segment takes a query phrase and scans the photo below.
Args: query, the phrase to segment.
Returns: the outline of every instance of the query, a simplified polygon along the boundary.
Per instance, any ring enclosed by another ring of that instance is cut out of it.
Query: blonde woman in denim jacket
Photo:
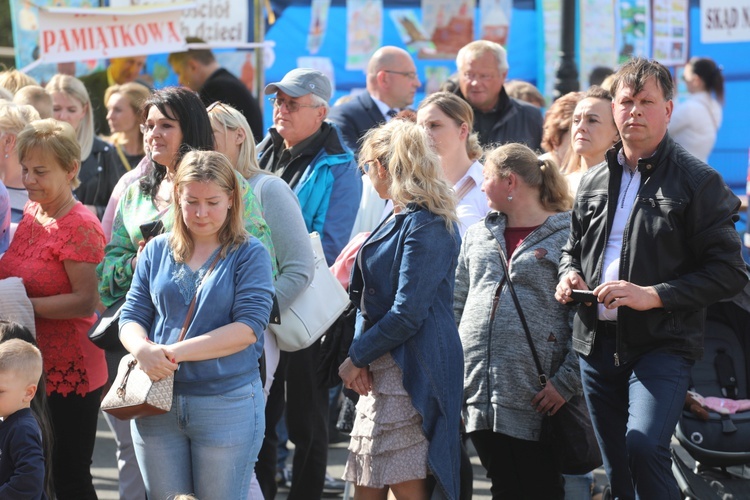
[[[353,344],[339,372],[345,385],[360,394],[344,478],[356,484],[355,497],[359,499],[386,499],[389,488],[397,498],[427,499],[430,495],[428,476],[433,476],[444,498],[457,499],[459,488],[459,432],[462,379],[462,350],[452,312],[454,277],[460,242],[455,211],[456,201],[447,182],[442,178],[440,161],[421,127],[402,120],[392,121],[367,133],[360,154],[361,165],[381,198],[393,200],[395,211],[367,239],[358,253],[352,274],[350,297],[360,308],[365,320],[364,332]]]
[[[506,144],[489,153],[485,160],[483,189],[493,211],[485,219],[469,228],[462,245],[456,276],[454,311],[464,350],[465,375],[462,417],[468,433],[491,480],[493,498],[563,499],[564,493],[560,464],[551,446],[540,440],[543,416],[557,412],[571,397],[581,392],[578,359],[571,346],[573,309],[559,304],[554,298],[559,258],[569,233],[571,200],[566,182],[552,160],[539,160],[533,151],[521,144]],[[545,388],[540,390],[537,369],[517,310],[509,290],[499,255],[501,247],[508,259],[510,274],[543,368],[550,378]]]

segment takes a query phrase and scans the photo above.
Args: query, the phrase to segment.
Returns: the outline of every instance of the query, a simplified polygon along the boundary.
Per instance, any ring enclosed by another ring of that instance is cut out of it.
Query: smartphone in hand
[[[597,303],[597,298],[591,290],[577,290],[573,289],[575,290],[571,290],[571,294],[570,296],[573,301],[581,303]]]
[[[148,242],[152,238],[162,233],[164,230],[163,222],[160,219],[146,223],[139,226],[143,236],[144,241]]]

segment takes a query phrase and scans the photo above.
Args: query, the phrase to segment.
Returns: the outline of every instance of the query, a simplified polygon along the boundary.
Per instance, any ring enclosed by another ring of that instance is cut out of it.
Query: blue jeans
[[[565,483],[565,500],[591,500],[592,494],[592,487],[594,480],[592,471],[588,473],[580,475],[564,475]]]
[[[621,500],[643,499],[676,500],[681,498],[677,484],[671,472],[670,440],[683,407],[693,362],[680,356],[661,352],[648,353],[631,362],[623,363],[618,367],[614,365],[615,336],[597,332],[594,348],[590,356],[580,356],[581,378],[584,392],[603,457],[604,466],[610,482],[613,498]]]
[[[191,493],[202,499],[246,500],[254,465],[263,440],[265,421],[262,382],[257,378],[254,382],[223,394],[208,396],[175,395],[171,411],[165,414],[133,420],[131,429],[137,457],[149,498],[156,499],[172,498],[175,494]]]

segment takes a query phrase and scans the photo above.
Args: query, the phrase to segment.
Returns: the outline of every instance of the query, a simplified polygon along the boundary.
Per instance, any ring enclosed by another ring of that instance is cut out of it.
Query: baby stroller
[[[750,499],[750,409],[729,413],[694,407],[695,412],[686,409],[681,416],[674,435],[682,448],[672,446],[673,472],[684,496],[689,499],[710,500]],[[745,291],[732,301],[718,303],[708,308],[705,337],[705,347],[703,359],[694,365],[691,375],[691,390],[706,398],[723,398],[727,406],[742,409],[748,406],[750,374],[750,288],[746,287]],[[713,399],[710,406],[717,407],[717,400]]]

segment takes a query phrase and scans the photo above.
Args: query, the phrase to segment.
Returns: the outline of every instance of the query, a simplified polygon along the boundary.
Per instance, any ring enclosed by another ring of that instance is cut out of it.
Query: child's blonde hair
[[[43,368],[41,353],[38,348],[29,343],[19,339],[11,339],[0,344],[0,372],[13,372],[17,377],[21,378],[28,384],[37,385],[41,376]]]

